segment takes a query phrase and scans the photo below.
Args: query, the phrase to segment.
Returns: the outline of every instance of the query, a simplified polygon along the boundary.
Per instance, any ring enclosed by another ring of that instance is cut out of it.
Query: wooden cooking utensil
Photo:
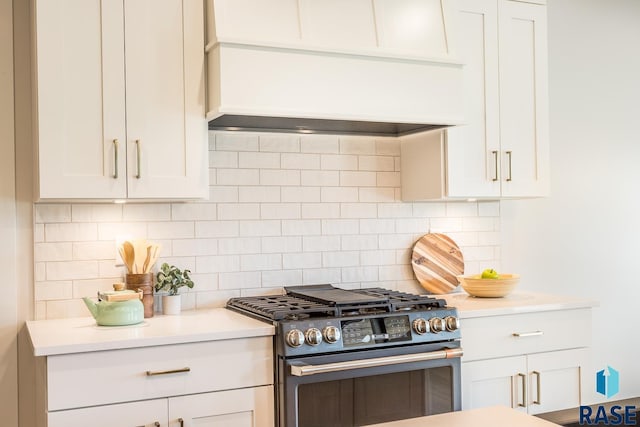
[[[146,257],[143,266],[143,273],[148,273],[150,269],[149,265],[150,261],[151,255],[152,246],[147,246],[146,251]]]
[[[134,264],[135,260],[135,254],[133,245],[128,241],[123,242],[124,260],[125,264],[127,267],[128,273],[133,273]]]
[[[429,292],[435,294],[444,294],[452,291],[459,285],[456,276],[464,273],[464,261],[462,253],[456,243],[446,235],[437,233],[429,233],[420,238],[414,245],[411,264],[416,278],[423,287]]]

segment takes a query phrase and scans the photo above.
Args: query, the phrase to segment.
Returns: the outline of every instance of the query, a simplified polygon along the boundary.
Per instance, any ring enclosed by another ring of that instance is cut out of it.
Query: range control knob
[[[305,339],[304,335],[301,330],[295,329],[294,329],[289,331],[286,335],[285,340],[287,345],[291,347],[296,348],[300,346],[304,343],[304,339]]]
[[[454,331],[458,329],[459,329],[460,325],[459,319],[453,316],[448,316],[444,318],[445,325],[447,331]]]
[[[322,333],[323,337],[326,342],[331,344],[335,343],[340,340],[341,336],[341,333],[339,329],[335,326],[328,326],[323,329]]]
[[[432,332],[435,333],[444,332],[446,329],[445,321],[441,318],[435,317],[429,319],[429,326]]]
[[[322,341],[322,334],[320,330],[316,328],[309,328],[305,333],[305,339],[307,343],[308,344],[314,346],[319,345]]]
[[[429,332],[429,323],[423,318],[418,318],[413,321],[412,326],[413,329],[417,334],[422,335]]]

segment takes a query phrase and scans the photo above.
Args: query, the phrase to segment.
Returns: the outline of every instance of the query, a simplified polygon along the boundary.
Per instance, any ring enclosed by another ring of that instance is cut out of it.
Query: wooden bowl
[[[518,274],[502,274],[496,279],[483,279],[480,274],[466,276],[458,275],[457,278],[461,284],[463,289],[469,294],[476,297],[492,298],[503,297],[507,295],[513,291],[519,281],[520,277]]]

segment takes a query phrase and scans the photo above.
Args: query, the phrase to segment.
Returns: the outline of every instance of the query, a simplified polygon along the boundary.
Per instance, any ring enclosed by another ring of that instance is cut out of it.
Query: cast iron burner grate
[[[376,313],[402,311],[427,310],[434,308],[442,308],[446,306],[446,300],[379,288],[344,290],[328,285],[310,285],[312,286],[285,287],[287,295],[244,297],[232,298],[227,303],[226,307],[257,318],[276,321],[281,320],[294,320],[312,317],[319,318],[372,314]]]

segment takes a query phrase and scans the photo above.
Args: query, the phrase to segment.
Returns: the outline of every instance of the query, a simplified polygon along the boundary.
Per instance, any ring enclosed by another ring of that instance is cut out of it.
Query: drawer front
[[[273,384],[273,353],[271,336],[254,338],[194,343],[53,356],[47,357],[47,406],[49,411],[154,398]]]
[[[478,360],[499,357],[510,356],[590,346],[591,336],[591,310],[587,308],[556,311],[551,311],[510,315],[469,318],[461,320],[461,343],[464,350],[463,361]]]

